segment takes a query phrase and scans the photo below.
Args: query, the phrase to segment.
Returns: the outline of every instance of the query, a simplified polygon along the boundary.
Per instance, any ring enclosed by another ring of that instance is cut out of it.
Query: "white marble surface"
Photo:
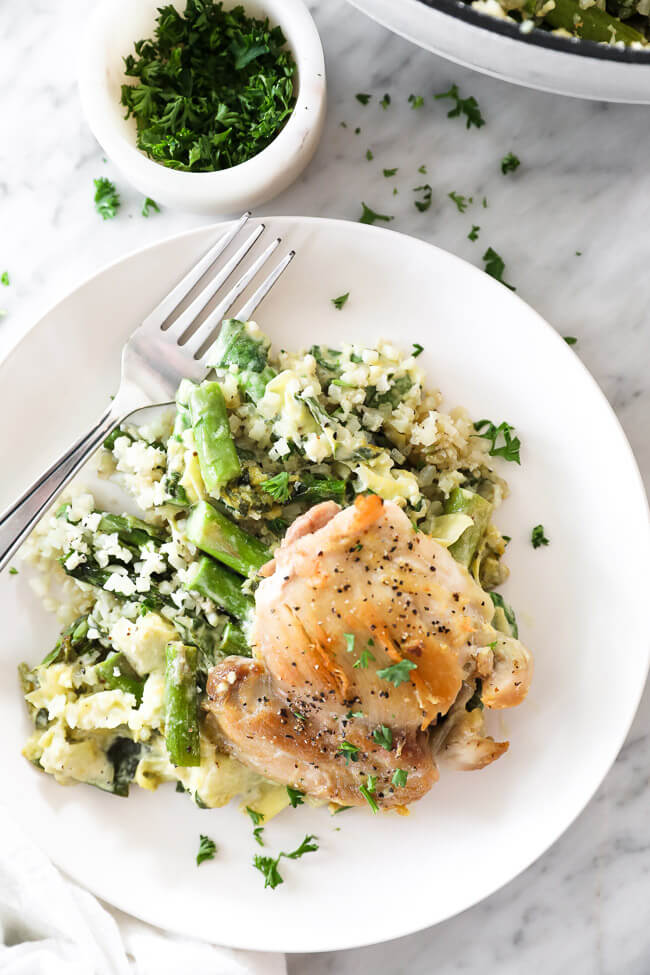
[[[564,334],[578,336],[577,352],[612,403],[632,444],[647,483],[650,476],[650,309],[650,130],[648,109],[581,102],[519,89],[473,74],[418,50],[371,23],[341,0],[311,2],[325,47],[329,75],[330,113],[320,151],[301,181],[263,211],[358,218],[362,199],[379,211],[395,215],[392,228],[427,239],[477,264],[489,245],[506,259],[507,279],[517,286],[518,293]],[[168,212],[142,219],[140,198],[104,158],[83,120],[74,82],[78,24],[91,4],[86,0],[4,0],[0,12],[0,92],[0,269],[11,272],[11,288],[1,288],[0,355],[4,354],[53,302],[98,268],[141,246],[201,223],[203,218]],[[650,717],[647,691],[625,747],[598,793],[574,825],[538,863],[487,901],[442,925],[390,944],[348,952],[289,958],[290,973],[464,973],[544,971],[546,975],[645,975],[650,969],[650,928],[646,920],[650,886]],[[487,125],[468,131],[429,96],[448,87],[451,81],[479,99]],[[92,208],[93,179],[104,174],[116,181],[124,203],[117,219],[103,223]],[[414,208],[412,188],[425,180],[434,187],[433,206],[423,215]],[[489,202],[487,210],[476,204],[462,216],[446,195],[451,190]],[[367,910],[382,910],[395,897],[408,897],[408,891],[369,892]],[[517,174],[502,176],[498,161],[510,149],[523,161]],[[411,111],[406,99],[411,92],[428,96],[425,109]],[[377,101],[385,91],[392,95],[392,107],[383,112]],[[353,97],[357,91],[374,93],[365,109]],[[466,239],[472,223],[482,226],[476,244]],[[384,179],[381,169],[400,167],[396,179]],[[416,172],[422,163],[429,169],[426,178]],[[336,911],[323,923],[336,924]]]

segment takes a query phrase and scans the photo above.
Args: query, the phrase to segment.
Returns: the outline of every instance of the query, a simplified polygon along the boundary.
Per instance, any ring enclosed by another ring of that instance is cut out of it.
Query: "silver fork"
[[[210,371],[209,352],[221,322],[238,298],[261,270],[281,242],[281,238],[274,239],[229,288],[203,322],[193,330],[198,316],[212,298],[218,295],[265,230],[262,223],[252,231],[190,304],[171,325],[165,327],[167,321],[197,283],[214,265],[239,235],[251,215],[247,212],[217,241],[135,330],[123,348],[120,388],[110,406],[88,433],[80,438],[0,516],[0,572],[4,568],[40,516],[108,435],[134,412],[140,408],[172,402],[182,377],[199,383]],[[245,303],[232,317],[247,321],[295,256],[292,249],[276,264]]]

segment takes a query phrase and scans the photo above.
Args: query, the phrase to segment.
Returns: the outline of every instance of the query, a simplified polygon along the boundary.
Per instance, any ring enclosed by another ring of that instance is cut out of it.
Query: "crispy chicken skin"
[[[469,680],[480,676],[485,683],[487,707],[511,707],[525,697],[532,671],[531,657],[519,642],[497,633],[491,625],[492,601],[442,545],[415,530],[398,505],[367,494],[342,511],[333,501],[317,505],[293,524],[271,562],[262,568],[251,637],[254,659],[229,657],[211,671],[208,683],[208,726],[221,748],[264,776],[343,805],[362,805],[366,801],[359,788],[373,775],[375,801],[383,808],[405,805],[426,794],[438,777],[429,730],[457,704],[453,730],[439,740],[439,753],[462,768],[479,768],[498,757],[508,746],[485,737],[481,712],[464,712]],[[406,786],[395,786],[391,781],[397,768],[408,772]]]

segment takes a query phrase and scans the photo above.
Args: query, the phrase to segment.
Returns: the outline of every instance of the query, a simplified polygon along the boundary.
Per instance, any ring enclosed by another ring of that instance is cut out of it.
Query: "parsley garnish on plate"
[[[514,172],[519,167],[521,163],[519,158],[511,152],[509,152],[501,159],[501,171],[504,175],[510,172]]]
[[[423,194],[422,199],[413,201],[415,206],[420,212],[425,212],[430,208],[432,200],[432,187],[427,183],[414,188],[413,192],[419,192]]]
[[[95,190],[94,201],[97,212],[101,215],[104,220],[114,218],[121,203],[119,196],[113,183],[107,177],[102,177],[94,180]]]
[[[471,241],[476,241],[478,238],[480,227],[479,225],[472,225],[471,231],[468,235],[468,239]]]
[[[419,167],[418,168],[418,172],[421,174],[427,174],[427,168],[425,164],[423,164]]]
[[[297,849],[289,853],[282,852],[275,858],[258,855],[254,857],[253,864],[264,876],[265,880],[264,887],[269,887],[274,890],[279,884],[284,882],[278,870],[278,865],[281,858],[298,859],[307,853],[317,851],[319,848],[316,842],[316,836],[308,834]]]
[[[150,197],[146,197],[143,204],[141,212],[143,217],[148,218],[150,215],[150,211],[153,210],[158,213],[160,212],[160,208],[156,202]]]
[[[368,104],[372,96],[368,93],[357,93],[355,96],[357,100],[364,106]]]
[[[349,765],[350,759],[356,762],[360,750],[359,747],[344,739],[338,747],[338,750],[346,756],[346,766]]]
[[[348,292],[340,296],[331,300],[332,303],[337,310],[341,310],[349,299],[350,293]]]
[[[201,834],[199,848],[196,858],[197,865],[199,865],[205,861],[213,859],[216,853],[216,843],[206,835]]]
[[[244,807],[246,812],[252,820],[254,826],[258,826],[264,822],[264,815],[260,813],[248,806]]]
[[[504,285],[513,292],[517,289],[503,280],[503,275],[505,268],[505,263],[499,254],[490,246],[484,254],[482,259],[486,265],[484,269],[487,274]]]
[[[9,570],[9,574],[12,575],[16,575],[18,574],[18,570],[14,567],[11,567]]]
[[[281,503],[287,502],[289,495],[289,475],[287,471],[283,471],[276,475],[265,480],[261,485],[262,490],[269,494],[275,500]]]
[[[373,224],[379,220],[386,222],[392,221],[395,217],[382,214],[376,212],[366,205],[365,202],[362,202],[362,214],[358,221],[365,224]]]
[[[8,287],[10,284],[9,272],[5,270],[0,277],[0,281],[2,285]]]
[[[545,546],[549,544],[549,540],[545,535],[543,524],[539,524],[534,526],[531,533],[531,540],[533,548],[537,549],[541,546]]]
[[[213,0],[187,3],[182,13],[170,4],[159,9],[153,37],[135,42],[135,53],[125,57],[125,74],[136,83],[122,85],[121,98],[127,117],[134,116],[137,126],[137,147],[158,163],[180,171],[207,172],[226,169],[250,159],[271,143],[291,115],[295,107],[294,82],[296,65],[280,27],[272,27],[267,19],[251,18],[241,5],[228,10]]]
[[[396,168],[392,168],[388,169],[384,167],[383,172],[384,177],[389,178],[395,176],[398,171],[398,167],[394,167]]]
[[[303,803],[304,793],[297,789],[287,786],[286,788],[290,803],[293,809],[295,808]]]
[[[352,669],[367,669],[370,661],[375,661],[376,658],[374,656],[368,649],[364,649],[361,653],[358,659],[354,664]]]
[[[458,86],[454,83],[447,92],[434,94],[434,99],[445,99],[449,98],[455,102],[455,106],[446,114],[448,118],[458,117],[464,115],[466,119],[466,128],[469,129],[472,125],[479,128],[485,124],[478,103],[475,98],[471,96],[465,99],[460,98]]]
[[[355,642],[355,638],[354,634],[350,633],[344,633],[344,638],[346,642],[346,650],[350,653],[354,651]]]
[[[576,344],[578,340],[576,337],[572,336],[563,336],[564,340],[568,345],[572,346]]]
[[[482,200],[482,206],[483,208],[487,208],[488,207],[488,203],[486,197],[483,197]]]
[[[410,672],[418,667],[416,664],[409,660],[404,659],[395,664],[377,671],[377,676],[381,679],[392,683],[395,688],[399,687],[401,684],[410,680]]]
[[[413,350],[411,354],[413,358],[417,358],[424,350],[424,347],[418,343],[413,343]]]
[[[501,457],[508,461],[520,464],[520,450],[521,444],[518,437],[512,437],[511,434],[514,428],[505,421],[497,426],[487,419],[482,419],[473,425],[479,436],[490,441],[489,455]],[[503,443],[497,444],[501,436]]]
[[[421,95],[409,94],[408,101],[411,105],[411,109],[418,109],[424,106],[424,99]]]
[[[346,714],[346,719],[359,718],[363,718],[364,716],[363,711],[355,711],[349,710]]]
[[[391,103],[391,97],[387,92],[383,97],[380,102],[382,109],[386,110]]]
[[[395,787],[399,788],[403,788],[406,784],[408,775],[408,771],[404,769],[396,769],[392,777],[392,783]]]
[[[471,199],[459,194],[452,190],[448,195],[448,196],[455,204],[459,212],[464,213],[468,205],[471,201]]]
[[[370,807],[373,813],[377,813],[378,807],[375,797],[375,793],[377,777],[376,776],[368,775],[366,785],[359,786],[359,790],[361,794],[366,800]]]
[[[259,846],[264,847],[264,841],[262,837],[263,830],[264,828],[260,826],[253,828],[253,834],[256,842]]]
[[[387,726],[382,724],[373,731],[373,741],[389,752],[393,745],[393,738],[391,729]]]
[[[370,149],[367,149],[366,153],[366,157],[367,161],[371,161],[374,159],[374,155]]]

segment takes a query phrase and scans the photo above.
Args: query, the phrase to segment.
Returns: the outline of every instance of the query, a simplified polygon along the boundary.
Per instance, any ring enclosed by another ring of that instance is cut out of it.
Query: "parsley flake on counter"
[[[366,152],[366,157],[367,161],[371,161],[374,159],[374,155],[372,151],[368,148]]]
[[[204,861],[214,859],[216,852],[216,843],[206,835],[201,834],[199,848],[196,858],[197,865],[201,865]]]
[[[576,337],[572,336],[563,336],[564,340],[568,345],[572,346],[576,344],[578,340]]]
[[[357,100],[364,106],[368,104],[372,96],[368,93],[357,93],[355,96]]]
[[[361,129],[362,128],[358,127],[353,131],[355,131],[355,135],[359,135],[361,131]]]
[[[412,109],[418,109],[424,106],[424,98],[420,95],[409,94],[408,101],[411,105]]]
[[[421,174],[427,174],[427,168],[425,164],[424,164],[419,167],[418,168],[418,172]]]
[[[582,256],[582,252],[580,251],[575,251],[575,256]]]
[[[382,724],[373,731],[373,741],[389,752],[393,745],[393,738],[391,729],[387,726]]]
[[[395,688],[399,687],[402,683],[410,681],[410,671],[417,669],[417,665],[411,661],[404,659],[395,664],[377,671],[377,676],[381,679],[392,683]]]
[[[383,169],[383,173],[384,177],[389,178],[395,176],[398,171],[398,167],[397,167],[389,169],[385,168]]]
[[[337,310],[342,310],[349,298],[350,293],[348,292],[340,296],[331,300],[332,303]]]
[[[253,829],[253,833],[256,843],[262,847],[265,845],[262,836],[263,831],[263,827],[260,826]]]
[[[380,102],[382,109],[386,110],[391,103],[391,97],[387,92],[383,97]]]
[[[155,210],[155,212],[160,213],[160,208],[156,202],[150,197],[146,197],[143,204],[141,212],[143,217],[148,218],[151,210]]]
[[[261,484],[261,488],[275,500],[281,503],[287,502],[289,495],[289,475],[287,471],[283,471],[272,477],[267,479]]]
[[[359,222],[372,225],[379,220],[386,222],[392,221],[395,217],[382,214],[376,212],[366,205],[365,202],[362,202],[362,214],[359,220]]]
[[[369,775],[367,778],[367,782],[365,786],[363,785],[359,786],[359,790],[361,794],[366,800],[370,807],[373,813],[377,813],[378,809],[378,806],[374,795],[376,787],[376,776]]]
[[[264,815],[260,813],[248,806],[244,807],[246,812],[252,820],[254,826],[258,826],[264,822]]]
[[[428,183],[414,188],[413,192],[421,192],[423,195],[422,199],[414,201],[415,207],[421,212],[425,212],[430,208],[432,200],[432,187]]]
[[[488,207],[488,203],[486,197],[483,197],[482,202],[482,206],[483,208],[487,208]]]
[[[531,538],[532,547],[536,549],[542,546],[545,546],[549,544],[549,539],[545,536],[543,524],[538,524],[532,529]]]
[[[12,575],[16,575],[18,574],[18,570],[14,567],[11,567],[9,570],[9,574]]]
[[[287,786],[286,788],[290,803],[293,809],[295,808],[303,803],[304,793],[297,789]]]
[[[480,227],[479,225],[472,225],[471,231],[468,235],[468,239],[471,241],[476,241],[478,238]]]
[[[0,281],[2,285],[8,287],[10,284],[9,272],[5,270],[0,277]]]
[[[137,147],[158,163],[181,171],[208,172],[230,168],[255,156],[273,141],[295,108],[294,77],[297,67],[280,28],[270,26],[268,19],[251,18],[240,4],[228,10],[214,0],[187,3],[182,13],[170,4],[159,9],[152,37],[135,42],[134,53],[125,56],[125,74],[136,83],[122,85],[121,98],[127,117],[134,116],[137,126]]]
[[[460,117],[462,113],[465,117],[466,121],[466,128],[469,129],[472,125],[479,128],[485,124],[477,101],[473,96],[463,99],[460,96],[457,84],[452,84],[449,91],[436,94],[432,97],[437,100],[450,98],[455,102],[455,106],[446,114],[448,118]]]
[[[455,204],[459,212],[464,213],[468,205],[471,201],[471,199],[459,194],[452,190],[448,195],[448,196]]]
[[[521,163],[519,158],[511,152],[509,152],[501,159],[501,171],[504,175],[510,172],[514,172],[519,167]]]
[[[94,201],[97,212],[101,215],[104,220],[114,218],[121,203],[119,196],[113,183],[105,177],[94,180],[95,190]]]
[[[417,358],[424,350],[424,347],[418,343],[413,343],[413,350],[411,354],[413,358]]]
[[[484,269],[487,274],[504,285],[513,292],[517,289],[503,280],[503,273],[505,269],[505,263],[498,253],[490,246],[484,254],[482,259],[486,264]]]
[[[279,872],[278,867],[279,862],[282,857],[290,859],[298,859],[307,853],[317,851],[319,848],[314,835],[308,834],[297,849],[289,853],[282,852],[275,858],[258,855],[255,856],[253,862],[254,867],[264,875],[265,880],[264,887],[274,889],[280,884],[284,882],[282,877]]]
[[[515,429],[505,421],[497,426],[486,418],[474,423],[474,428],[479,436],[490,441],[489,455],[502,457],[505,461],[520,463],[520,450],[521,444],[518,437],[512,437],[511,433]],[[497,445],[500,437],[504,440],[502,444]]]
[[[392,777],[392,783],[395,787],[399,788],[403,788],[406,784],[408,775],[408,771],[404,769],[396,769]]]

